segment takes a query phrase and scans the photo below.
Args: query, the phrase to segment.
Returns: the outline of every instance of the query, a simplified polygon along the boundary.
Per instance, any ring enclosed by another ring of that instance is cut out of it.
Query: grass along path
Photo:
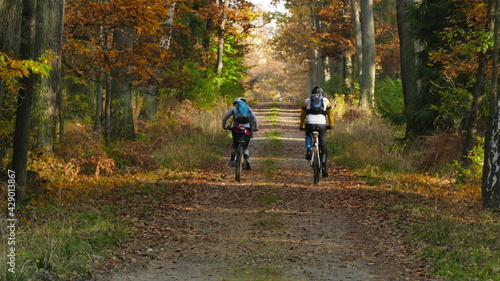
[[[344,170],[336,167],[331,172],[331,176],[316,185],[312,185],[312,174],[304,158],[303,133],[298,130],[298,108],[291,104],[280,104],[279,111],[267,104],[259,104],[254,108],[261,121],[260,130],[251,142],[252,171],[245,171],[239,184],[232,177],[233,169],[227,168],[227,157],[220,159],[205,171],[180,179],[165,179],[155,182],[154,196],[134,196],[124,210],[116,211],[127,215],[137,234],[102,263],[102,271],[97,275],[96,280],[316,280],[425,280],[414,261],[406,255],[406,246],[400,243],[401,235],[391,223],[380,218],[375,210],[374,198],[380,195],[360,188],[364,183]],[[117,193],[114,202],[124,200]],[[267,116],[276,116],[278,111],[277,123]]]

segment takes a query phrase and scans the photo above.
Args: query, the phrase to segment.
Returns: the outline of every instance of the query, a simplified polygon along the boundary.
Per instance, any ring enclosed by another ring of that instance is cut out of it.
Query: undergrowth
[[[500,214],[481,208],[481,175],[482,155],[481,140],[470,156],[472,165],[466,168],[459,164],[462,139],[452,132],[445,132],[423,138],[420,142],[410,143],[401,142],[403,129],[375,116],[370,115],[354,109],[346,111],[344,116],[337,121],[331,133],[329,143],[337,163],[352,169],[365,178],[369,189],[381,190],[390,194],[400,194],[393,200],[386,198],[380,205],[380,211],[398,215],[397,222],[404,222],[411,236],[410,240],[419,246],[414,254],[433,263],[429,273],[450,280],[500,280],[500,222]]]
[[[129,190],[133,196],[141,192],[145,182],[154,182],[143,188],[155,188],[158,178],[171,180],[199,169],[219,156],[221,149],[226,147],[229,139],[228,133],[220,128],[221,117],[227,109],[226,105],[220,104],[210,111],[198,109],[189,102],[184,102],[168,115],[158,116],[157,120],[149,123],[138,121],[136,125],[137,141],[113,141],[108,147],[100,134],[93,133],[89,126],[73,123],[67,125],[65,139],[55,145],[54,153],[33,157],[29,169],[35,171],[30,179],[30,185],[22,190],[23,201],[17,201],[16,212],[19,222],[16,231],[16,266],[14,275],[8,271],[6,260],[9,250],[4,243],[3,253],[0,258],[0,280],[70,280],[89,275],[111,251],[122,243],[133,232],[128,220],[115,212],[116,202],[101,201],[114,192],[123,192]],[[1,226],[3,240],[7,239],[5,218]]]
[[[129,235],[127,224],[116,217],[106,205],[101,208],[70,209],[52,205],[28,209],[30,214],[23,216],[16,233],[16,265],[13,271],[7,271],[11,266],[4,260],[8,253],[5,247],[1,258],[0,269],[2,280],[44,280],[55,277],[65,280],[71,277],[87,275],[91,268],[107,255],[107,250],[114,249],[119,243],[124,241]],[[1,229],[6,229],[4,224]],[[5,233],[1,234],[5,239]],[[2,219],[2,224],[6,223]]]

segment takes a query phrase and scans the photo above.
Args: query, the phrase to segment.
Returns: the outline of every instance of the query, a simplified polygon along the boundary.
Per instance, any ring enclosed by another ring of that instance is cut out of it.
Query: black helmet
[[[322,95],[323,95],[323,91],[321,87],[319,86],[315,86],[312,91],[312,94],[314,94],[318,93]]]

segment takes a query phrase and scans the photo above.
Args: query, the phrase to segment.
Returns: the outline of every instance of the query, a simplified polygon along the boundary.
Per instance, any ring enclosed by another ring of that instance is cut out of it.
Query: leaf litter
[[[213,162],[204,170],[191,173],[178,179],[165,178],[155,184],[155,192],[115,193],[116,208],[133,226],[135,233],[125,244],[102,261],[96,280],[388,280],[435,280],[427,275],[428,263],[425,259],[414,257],[418,245],[408,243],[405,222],[396,220],[378,209],[385,196],[399,196],[368,190],[363,179],[332,163],[329,167],[330,177],[322,179],[318,185],[312,185],[313,175],[304,156],[303,133],[298,130],[299,109],[290,104],[280,104],[279,122],[267,122],[265,114],[270,105],[260,102],[254,109],[261,123],[260,130],[251,142],[252,170],[244,172],[240,183],[234,181],[233,170],[228,167],[226,157]],[[263,135],[271,130],[280,130],[282,144],[280,153],[269,163],[271,145]]]

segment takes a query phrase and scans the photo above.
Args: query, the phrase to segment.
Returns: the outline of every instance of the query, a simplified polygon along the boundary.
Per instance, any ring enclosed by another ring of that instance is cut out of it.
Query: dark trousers
[[[232,132],[233,142],[232,144],[231,159],[234,159],[238,145],[238,141],[241,137],[242,138],[244,139],[244,143],[243,148],[244,158],[247,159],[249,158],[249,151],[248,146],[251,138],[252,137],[245,134],[238,133]]]

